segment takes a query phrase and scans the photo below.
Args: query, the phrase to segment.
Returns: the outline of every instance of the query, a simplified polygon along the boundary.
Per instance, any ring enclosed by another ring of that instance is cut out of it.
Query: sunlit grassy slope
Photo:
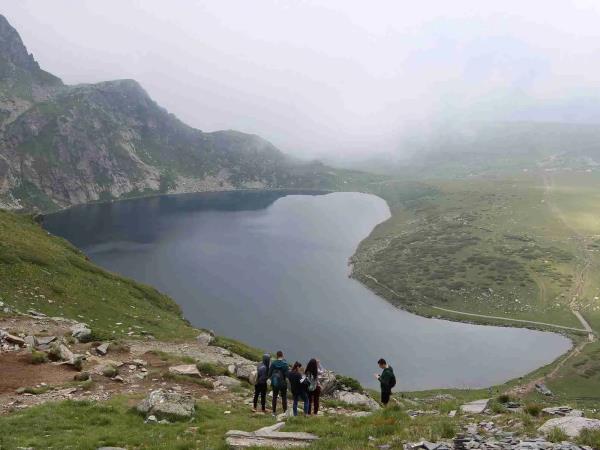
[[[51,236],[29,217],[0,211],[0,301],[14,310],[25,312],[30,309],[54,316],[62,316],[88,323],[97,337],[117,337],[127,335],[151,334],[158,338],[185,338],[193,335],[193,330],[182,317],[179,307],[169,298],[153,288],[105,271],[88,261],[85,255],[63,239]]]

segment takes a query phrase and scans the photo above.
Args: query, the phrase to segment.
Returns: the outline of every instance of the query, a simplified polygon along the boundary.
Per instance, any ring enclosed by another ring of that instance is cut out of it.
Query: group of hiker
[[[261,412],[266,413],[266,399],[269,382],[273,393],[271,407],[273,416],[277,414],[277,399],[281,397],[283,412],[287,412],[287,397],[288,381],[293,401],[292,409],[294,417],[298,415],[298,402],[303,401],[303,411],[305,415],[318,414],[320,397],[322,388],[319,378],[323,375],[324,371],[319,360],[314,358],[310,359],[305,368],[297,361],[290,367],[282,351],[277,351],[276,360],[272,361],[270,354],[264,354],[262,361],[252,375],[250,380],[254,385],[255,389],[253,401],[253,411],[258,412],[258,402],[260,397]],[[375,375],[381,385],[381,403],[386,406],[390,399],[392,388],[397,384],[393,370],[382,357],[377,363],[383,372]]]

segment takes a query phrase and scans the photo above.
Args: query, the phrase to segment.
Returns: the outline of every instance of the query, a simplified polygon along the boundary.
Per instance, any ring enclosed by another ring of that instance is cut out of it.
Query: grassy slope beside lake
[[[565,327],[584,328],[572,311],[579,311],[595,332],[600,332],[600,254],[600,221],[597,208],[599,203],[600,175],[586,167],[555,167],[548,169],[542,165],[533,171],[514,170],[498,175],[483,174],[466,176],[431,177],[416,182],[407,177],[397,177],[368,185],[366,190],[384,198],[390,206],[393,216],[378,227],[362,242],[353,258],[355,277],[390,302],[419,314],[469,322],[508,326],[524,326],[568,333],[577,343],[574,350],[534,375],[538,377],[519,381],[526,397],[532,395],[533,380],[544,381],[555,391],[557,400],[597,405],[600,401],[600,351],[598,342],[589,342],[587,334],[542,325],[483,317],[487,316],[547,323]],[[478,315],[482,317],[450,312],[442,309]]]

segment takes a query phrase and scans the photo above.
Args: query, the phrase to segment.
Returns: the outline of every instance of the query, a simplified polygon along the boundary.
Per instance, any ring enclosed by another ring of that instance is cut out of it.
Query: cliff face
[[[154,192],[184,192],[244,188],[277,188],[281,187],[332,188],[332,175],[326,168],[318,164],[303,164],[292,161],[271,144],[257,136],[233,131],[206,133],[188,126],[154,102],[136,81],[120,80],[87,85],[65,86],[60,79],[42,70],[31,54],[27,52],[16,30],[0,15],[0,208],[16,209],[21,208],[47,211],[96,200],[105,200]]]

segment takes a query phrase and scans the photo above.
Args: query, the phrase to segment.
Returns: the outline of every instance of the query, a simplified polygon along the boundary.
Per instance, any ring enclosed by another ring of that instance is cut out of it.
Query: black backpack
[[[394,387],[395,387],[396,383],[396,378],[394,373],[392,371],[392,375],[390,379],[389,384],[390,389]]]

